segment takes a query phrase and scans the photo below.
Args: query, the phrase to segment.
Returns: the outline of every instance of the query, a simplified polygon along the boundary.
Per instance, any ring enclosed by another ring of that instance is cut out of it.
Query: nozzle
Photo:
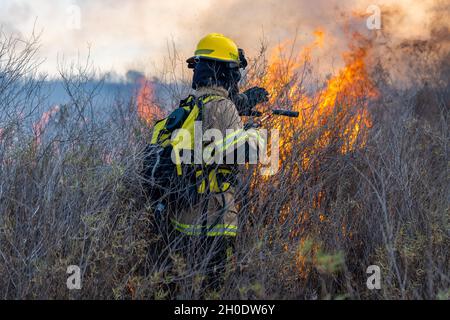
[[[285,116],[289,117],[293,117],[295,118],[299,116],[299,112],[298,112],[287,110],[275,109],[277,110],[272,110],[272,114],[277,115]]]

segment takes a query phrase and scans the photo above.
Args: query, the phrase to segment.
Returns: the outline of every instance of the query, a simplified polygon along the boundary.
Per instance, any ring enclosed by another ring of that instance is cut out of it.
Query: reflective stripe
[[[236,139],[231,140],[233,141],[227,143],[223,145],[219,149],[220,152],[227,151],[233,146],[241,143],[246,141],[248,136],[249,135],[243,135]]]
[[[208,158],[204,160],[209,163],[212,159],[212,152],[216,147],[218,152],[230,151],[229,149],[235,145],[245,142],[249,138],[255,138],[259,144],[261,143],[265,143],[265,141],[257,131],[253,130],[247,131],[243,129],[239,129],[226,136],[223,140],[219,141],[212,145],[208,145],[205,150],[207,151]]]
[[[237,226],[221,224],[217,224],[212,229],[211,226],[207,226],[208,229],[207,236],[219,236],[223,235],[230,236],[237,236]],[[188,235],[192,235],[199,236],[202,234],[203,228],[201,225],[192,225],[184,224],[180,223],[173,219],[171,221],[177,231],[179,231]]]
[[[223,140],[218,142],[216,145],[220,146],[221,144],[223,149],[224,147],[222,146],[226,146],[231,144],[237,140],[242,140],[244,137],[244,140],[247,136],[246,131],[242,129],[238,129],[240,130],[236,130],[232,133],[226,136]],[[241,136],[236,139],[236,136],[240,135],[238,136]]]
[[[205,104],[213,100],[225,99],[225,98],[219,95],[211,95],[213,94],[206,96],[205,98],[201,99],[203,103],[204,104]]]
[[[226,136],[223,140],[217,142],[211,145],[211,144],[206,147],[206,151],[207,149],[210,154],[214,148],[216,147],[223,148],[223,145],[226,145],[231,143],[237,139],[234,138],[238,135],[244,134],[245,138],[246,137],[245,132],[243,129],[239,129],[234,131],[230,134]]]

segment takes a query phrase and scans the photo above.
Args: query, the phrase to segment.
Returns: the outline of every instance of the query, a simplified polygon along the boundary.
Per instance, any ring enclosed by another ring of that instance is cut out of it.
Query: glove
[[[266,89],[259,87],[253,87],[242,93],[247,96],[248,100],[247,104],[250,109],[254,108],[257,104],[261,103],[266,102],[269,100],[268,96],[270,95],[269,94]]]
[[[263,88],[258,87],[254,87],[247,90],[243,93],[234,95],[232,99],[236,106],[240,116],[260,116],[261,114],[260,112],[252,110],[257,104],[268,101],[268,92]]]

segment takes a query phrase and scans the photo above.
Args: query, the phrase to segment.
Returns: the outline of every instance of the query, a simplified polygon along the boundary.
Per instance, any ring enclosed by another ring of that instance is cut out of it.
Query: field
[[[307,49],[292,53],[294,45],[288,42],[268,51],[263,44],[260,56],[253,58],[242,86],[262,85],[270,91],[271,99],[263,108],[284,108],[299,111],[301,116],[295,120],[275,119],[264,126],[280,130],[280,168],[274,176],[265,177],[258,174],[258,168],[249,168],[242,180],[248,187],[250,200],[240,205],[241,231],[237,239],[235,256],[229,261],[223,288],[202,292],[201,279],[206,270],[189,268],[189,262],[173,252],[154,229],[153,205],[144,195],[142,173],[143,151],[150,137],[150,124],[164,113],[153,99],[150,81],[144,80],[136,97],[111,101],[107,112],[97,113],[95,99],[98,87],[87,85],[96,77],[89,64],[63,66],[61,73],[68,100],[50,109],[45,104],[44,78],[36,72],[38,62],[35,57],[39,44],[39,38],[20,39],[1,34],[0,43],[0,299],[156,299],[194,298],[251,299],[448,299],[450,294],[449,187],[449,155],[450,57],[447,51],[430,43],[405,43],[394,52],[410,58],[403,86],[391,74],[384,60],[373,54],[370,40],[354,36],[349,51],[343,53],[345,65],[326,79],[319,80],[314,71],[312,53],[323,37],[318,31],[317,38]],[[68,265],[79,265],[82,275],[82,290],[67,290]],[[381,289],[368,290],[366,269],[372,265],[380,266]],[[185,95],[184,83],[169,88],[174,103]]]

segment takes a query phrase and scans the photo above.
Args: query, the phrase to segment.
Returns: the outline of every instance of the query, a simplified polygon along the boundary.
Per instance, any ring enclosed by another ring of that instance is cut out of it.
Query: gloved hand
[[[269,100],[269,94],[266,89],[259,87],[253,87],[242,93],[247,96],[248,100],[248,106],[250,109],[254,108],[257,104],[261,103],[266,102]]]
[[[257,104],[268,101],[268,92],[264,88],[258,87],[254,87],[247,90],[243,93],[234,95],[232,99],[236,106],[238,110],[240,116],[257,116],[262,114],[257,111],[252,110]]]

